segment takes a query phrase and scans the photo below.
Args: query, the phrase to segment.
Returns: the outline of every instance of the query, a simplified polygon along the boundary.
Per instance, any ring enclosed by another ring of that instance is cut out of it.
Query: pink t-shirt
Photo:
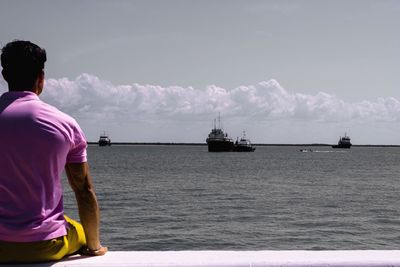
[[[87,144],[85,136],[77,123],[74,119],[40,100],[36,94],[31,92],[6,92],[0,98],[0,237],[0,241],[27,242],[46,240],[66,235],[66,223],[63,217],[63,202],[61,180],[61,175],[67,163],[79,163],[86,162],[86,150]]]

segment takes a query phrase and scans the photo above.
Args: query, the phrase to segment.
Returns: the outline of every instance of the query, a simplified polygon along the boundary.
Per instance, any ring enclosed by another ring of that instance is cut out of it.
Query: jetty
[[[347,250],[325,251],[292,250],[282,251],[274,251],[266,250],[264,251],[109,251],[106,255],[96,257],[78,256],[80,255],[72,256],[61,261],[35,264],[24,264],[0,265],[1,267],[5,266],[20,267],[24,266],[49,267],[49,266],[56,267],[110,267],[114,266],[133,267],[199,267],[249,267],[253,266],[262,267],[329,267],[400,267],[400,250]]]

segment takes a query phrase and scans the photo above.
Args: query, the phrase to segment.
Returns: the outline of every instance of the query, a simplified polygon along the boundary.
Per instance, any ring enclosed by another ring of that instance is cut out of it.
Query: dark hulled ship
[[[333,145],[332,148],[344,148],[349,149],[352,145],[350,141],[350,137],[345,134],[345,136],[344,137],[340,137],[337,145]]]
[[[111,140],[108,135],[106,135],[105,131],[102,135],[101,134],[98,142],[99,146],[111,146]]]
[[[214,120],[214,127],[209,134],[207,139],[206,140],[208,147],[208,151],[211,152],[226,152],[233,151],[234,146],[233,139],[229,138],[227,133],[224,133],[224,132],[221,126],[220,120],[220,116],[218,116],[218,128],[217,125],[216,120]]]

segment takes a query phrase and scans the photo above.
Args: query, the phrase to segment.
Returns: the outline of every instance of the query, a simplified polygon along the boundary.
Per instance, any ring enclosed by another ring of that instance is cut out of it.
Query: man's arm
[[[81,222],[86,236],[87,247],[88,249],[85,253],[92,255],[103,255],[107,252],[107,248],[101,246],[99,235],[99,208],[93,184],[92,179],[89,173],[89,167],[87,163],[67,163],[65,168],[70,185],[75,193]]]

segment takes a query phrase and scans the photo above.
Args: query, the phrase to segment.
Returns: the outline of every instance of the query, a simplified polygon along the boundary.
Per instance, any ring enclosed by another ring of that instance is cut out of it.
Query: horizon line
[[[171,145],[182,146],[186,145],[191,146],[207,146],[207,143],[189,142],[113,142],[110,144],[115,145]],[[336,144],[314,143],[309,143],[311,144],[304,143],[300,144],[284,143],[253,143],[254,146],[320,146],[318,147],[331,146]],[[392,144],[391,145],[377,144],[355,144],[357,145],[352,145],[352,147],[400,147],[400,145],[396,145]],[[95,142],[91,141],[86,143],[89,145],[98,145],[98,142]]]

